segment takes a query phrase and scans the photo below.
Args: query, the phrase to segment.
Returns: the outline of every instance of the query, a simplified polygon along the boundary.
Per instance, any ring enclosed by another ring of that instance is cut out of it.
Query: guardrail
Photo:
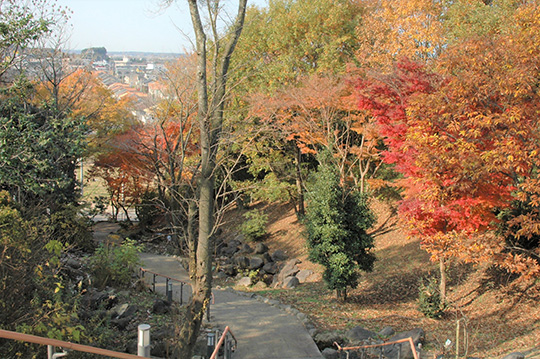
[[[172,282],[180,282],[180,304],[183,305],[183,291],[184,285],[190,286],[192,285],[188,283],[179,279],[175,278],[140,267],[139,269],[141,274],[141,278],[144,279],[144,274],[148,273],[153,275],[152,282],[152,291],[155,292],[156,290],[156,277],[162,277],[166,279],[165,289],[165,293],[168,300],[172,302]],[[210,305],[208,305],[207,310],[207,320],[210,321]],[[211,304],[214,304],[215,302],[214,294],[211,292]]]
[[[144,280],[144,274],[147,273],[152,274],[152,291],[156,291],[156,277],[162,277],[166,279],[165,292],[168,300],[172,303],[172,281],[180,283],[180,304],[183,305],[183,291],[184,285],[192,286],[190,284],[179,279],[175,278],[140,267],[141,278]],[[224,350],[226,354],[225,359],[231,359],[232,352],[236,347],[237,342],[229,327],[226,327],[224,332],[218,343],[216,354],[219,350],[219,346],[223,345],[222,342],[225,342]],[[207,320],[210,321],[210,304],[215,304],[215,298],[213,293],[211,293],[211,299],[207,306],[206,311]],[[213,333],[211,338],[209,332],[208,341],[208,347],[215,345],[215,337]],[[225,340],[225,336],[229,335],[234,341],[234,346],[231,346],[231,340]],[[211,339],[213,343],[209,343]],[[215,356],[211,357],[215,359]]]
[[[210,357],[210,359],[216,359],[220,352],[220,350],[223,346],[223,359],[232,359],[232,354],[235,350],[237,345],[237,341],[234,335],[228,326],[227,326],[221,336],[215,348]],[[234,345],[232,344],[234,341]]]
[[[165,288],[165,292],[168,300],[172,302],[172,282],[176,282],[180,283],[180,304],[183,305],[183,293],[184,285],[190,286],[190,284],[184,281],[162,274],[151,271],[142,267],[140,267],[141,278],[145,279],[144,278],[145,273],[153,274],[152,283],[152,289],[155,293],[156,289],[156,277],[162,277],[166,279]]]
[[[27,342],[48,346],[48,359],[57,358],[66,354],[62,353],[58,353],[54,354],[54,348],[59,347],[65,349],[72,350],[116,358],[125,359],[140,359],[140,356],[103,349],[69,342],[53,339],[15,332],[0,329],[0,338],[8,339]]]
[[[400,340],[378,344],[360,346],[352,347],[341,347],[338,343],[334,342],[334,344],[338,349],[338,351],[346,351],[346,352],[354,350],[363,350],[371,348],[381,347],[381,352],[383,346],[387,346],[392,345],[404,343],[410,343],[411,349],[414,359],[419,359],[419,356],[417,352],[413,341],[411,337],[405,338]],[[401,350],[401,345],[398,352],[398,359],[400,358]],[[347,357],[348,359],[348,354]]]

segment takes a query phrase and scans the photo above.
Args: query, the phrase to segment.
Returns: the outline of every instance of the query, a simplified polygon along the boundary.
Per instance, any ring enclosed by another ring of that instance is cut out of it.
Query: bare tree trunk
[[[443,310],[446,304],[446,267],[445,262],[443,258],[439,258],[440,279],[440,283],[439,287],[440,295],[440,309]]]
[[[191,263],[196,265],[190,271],[192,278],[193,294],[180,330],[179,346],[181,359],[191,359],[201,325],[211,294],[213,241],[212,237],[214,229],[215,177],[216,162],[219,138],[222,130],[224,105],[226,92],[226,81],[231,56],[242,31],[247,4],[247,0],[240,0],[236,20],[225,38],[227,42],[225,47],[221,50],[215,23],[210,24],[213,31],[215,47],[212,72],[213,76],[211,86],[209,86],[207,76],[208,68],[206,43],[207,39],[199,12],[198,2],[194,0],[188,0],[196,41],[196,49],[198,57],[197,76],[198,104],[198,118],[200,134],[201,158],[201,169],[198,181],[198,198],[199,202],[198,219],[199,230],[197,239],[190,254],[191,258]],[[218,9],[219,7],[208,4],[208,9]],[[211,14],[210,19],[215,21],[217,14]]]
[[[338,301],[342,302],[346,302],[347,298],[347,289],[336,289],[336,294]]]
[[[197,243],[196,223],[197,221],[197,204],[195,200],[190,200],[188,207],[187,232],[188,253],[196,253]],[[196,264],[196,255],[190,255],[189,268],[189,274],[192,281],[194,280]]]
[[[297,198],[298,204],[298,208],[297,212],[298,216],[302,217],[305,215],[304,198],[304,193],[302,180],[301,173],[301,150],[297,146],[295,156],[296,178]]]

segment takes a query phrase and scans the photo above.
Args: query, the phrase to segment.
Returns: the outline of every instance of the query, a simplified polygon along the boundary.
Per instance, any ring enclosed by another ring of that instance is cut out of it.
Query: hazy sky
[[[159,0],[56,0],[57,4],[69,7],[73,12],[70,23],[73,27],[68,47],[73,50],[78,50],[90,47],[105,47],[109,52],[120,51],[175,52],[180,54],[187,48],[191,48],[190,42],[180,30],[192,37],[191,24],[188,8],[187,1],[183,0],[177,1],[175,5],[160,11]],[[263,6],[267,5],[267,0],[248,0],[248,4]],[[227,0],[236,7],[237,1]]]

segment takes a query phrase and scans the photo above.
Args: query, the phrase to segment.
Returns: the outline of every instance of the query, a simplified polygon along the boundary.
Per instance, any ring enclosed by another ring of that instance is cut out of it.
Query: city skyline
[[[142,52],[165,53],[183,53],[192,48],[190,40],[192,36],[191,22],[187,2],[178,2],[167,8],[160,7],[160,0],[56,0],[57,5],[67,6],[72,12],[69,22],[72,26],[69,38],[66,45],[69,50],[79,50],[92,47],[105,47],[108,52]],[[259,6],[266,6],[268,0],[252,0],[247,3]],[[233,0],[226,3],[235,3]]]

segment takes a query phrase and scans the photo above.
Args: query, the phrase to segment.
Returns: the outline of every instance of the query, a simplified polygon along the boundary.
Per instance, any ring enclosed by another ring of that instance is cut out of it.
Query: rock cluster
[[[336,343],[343,347],[357,347],[367,345],[373,345],[396,341],[411,337],[417,351],[420,344],[424,342],[425,336],[423,329],[416,328],[409,331],[397,333],[390,327],[386,327],[377,333],[373,332],[358,326],[348,330],[344,335],[334,332],[320,333],[315,336],[314,340],[322,351],[323,356],[327,359],[339,358],[339,353],[334,343]],[[358,350],[351,350],[348,357],[352,359],[366,355],[371,355],[377,357],[383,356],[384,358],[395,359],[393,358],[410,359],[414,358],[410,345],[407,343],[403,343]]]
[[[236,239],[234,239],[222,244],[218,250],[217,263],[218,270],[216,276],[221,279],[233,278],[238,279],[237,285],[242,286],[252,286],[256,280],[259,289],[263,289],[267,287],[290,289],[297,287],[301,283],[307,282],[314,272],[308,270],[300,270],[297,265],[300,263],[298,259],[289,259],[284,251],[278,250],[270,253],[268,248],[263,242],[256,243],[253,247]]]
[[[111,326],[122,332],[130,333],[126,342],[125,351],[132,354],[137,354],[137,328],[141,321],[141,317],[146,317],[147,314],[156,315],[170,313],[172,304],[159,298],[154,299],[152,306],[148,307],[126,303],[119,298],[125,298],[129,296],[129,291],[117,292],[110,287],[103,290],[98,290],[94,288],[90,288],[81,296],[81,307],[79,311],[79,318],[84,321],[99,319],[110,322]],[[153,356],[162,357],[166,357],[170,349],[167,342],[176,335],[172,326],[154,327],[151,334],[152,338],[152,347],[151,351]]]

